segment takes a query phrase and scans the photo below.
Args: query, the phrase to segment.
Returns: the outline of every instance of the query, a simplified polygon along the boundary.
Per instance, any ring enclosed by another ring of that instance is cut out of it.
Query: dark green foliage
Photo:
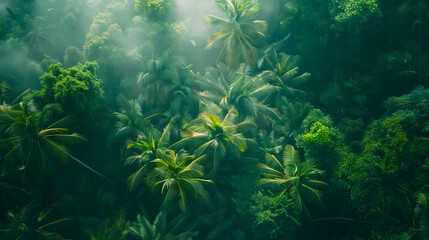
[[[185,231],[178,234],[174,232],[176,227],[180,224],[177,223],[175,226],[176,218],[174,221],[168,222],[167,218],[167,214],[163,212],[159,212],[159,213],[151,224],[146,217],[142,215],[138,215],[136,221],[132,223],[132,225],[130,228],[132,235],[138,236],[138,239],[151,240],[192,240],[192,237],[198,235],[198,232]]]
[[[0,22],[0,40],[2,40],[6,38],[6,35],[9,31],[8,27],[4,22]]]
[[[190,82],[188,81],[188,77],[190,66],[186,66],[182,58],[177,56],[172,55],[165,51],[162,55],[158,56],[153,53],[151,57],[147,57],[142,63],[142,71],[137,77],[137,85],[142,90],[139,99],[145,109],[151,109],[150,113],[164,111],[169,107],[171,102],[178,101],[187,101],[192,92]]]
[[[260,147],[264,152],[272,155],[277,156],[279,155],[283,148],[282,144],[284,139],[283,137],[278,137],[276,136],[274,131],[268,132],[260,130],[257,137],[257,140],[260,145]]]
[[[245,240],[245,234],[242,229],[239,225],[240,223],[238,220],[234,210],[227,204],[228,200],[224,198],[226,205],[220,206],[221,208],[213,214],[208,216],[203,215],[201,221],[207,224],[211,222],[215,222],[219,223],[214,226],[209,224],[209,228],[207,232],[207,236],[203,239],[213,240],[217,239],[238,240]]]
[[[420,192],[416,194],[415,199],[415,206],[413,210],[413,220],[412,227],[409,232],[407,232],[401,235],[401,240],[404,239],[427,239],[429,236],[429,227],[428,223],[429,219],[428,204],[428,196]]]
[[[32,102],[21,102],[16,105],[12,106],[4,104],[0,106],[0,135],[2,143],[6,143],[6,152],[2,164],[4,174],[18,174],[25,182],[43,179],[48,175],[52,175],[54,171],[54,166],[68,163],[70,159],[68,146],[74,143],[86,140],[77,133],[69,134],[65,126],[66,118],[59,119],[55,117],[61,112],[61,108],[56,104],[47,104],[41,110]]]
[[[260,77],[252,77],[245,74],[245,65],[241,65],[239,69],[234,70],[223,64],[219,64],[217,68],[209,68],[205,76],[197,76],[197,84],[200,88],[198,94],[203,100],[209,101],[214,103],[221,107],[225,113],[235,108],[243,119],[248,116],[255,116],[261,113],[275,119],[279,119],[279,115],[276,110],[265,105],[264,102],[272,94],[276,93],[279,88],[275,86],[268,84],[265,80]]]
[[[349,118],[345,118],[341,124],[340,122],[340,131],[343,133],[343,137],[345,144],[349,146],[351,151],[356,153],[361,151],[361,148],[360,143],[363,137],[364,129],[364,125],[365,127],[364,121],[361,119],[357,119],[353,120]]]
[[[429,109],[429,90],[419,86],[410,93],[399,97],[391,97],[384,103],[384,107],[385,107],[388,114],[394,113],[399,110],[408,110],[413,112],[419,118],[423,118],[425,121],[428,117]]]
[[[301,224],[300,219],[300,215],[293,199],[283,195],[266,195],[258,191],[252,198],[252,206],[250,211],[254,214],[254,218],[253,229],[255,233],[255,239],[276,239],[295,238],[295,232]]]
[[[9,93],[7,93],[10,88],[11,87],[7,84],[8,83],[4,81],[0,83],[0,102],[2,102],[2,103],[9,99],[8,94]]]
[[[32,240],[39,239],[56,240],[65,239],[60,234],[53,232],[49,230],[54,226],[62,222],[69,220],[68,218],[59,219],[55,220],[47,220],[49,214],[52,210],[40,210],[40,205],[34,202],[32,202],[25,206],[17,213],[11,212],[13,211],[8,212],[6,217],[8,222],[7,224],[7,228],[0,230],[4,233],[0,234],[2,239],[9,240],[15,239]]]
[[[412,195],[416,192],[427,188],[428,170],[427,166],[428,152],[427,144],[429,139],[419,135],[421,126],[418,120],[419,113],[406,110],[400,110],[392,114],[373,122],[370,128],[365,134],[363,141],[363,152],[359,155],[349,153],[342,157],[339,167],[339,173],[342,178],[341,182],[350,193],[353,202],[362,216],[369,219],[378,219],[379,223],[377,227],[379,232],[385,232],[387,228],[386,224],[398,224],[394,219],[407,223],[412,219],[411,209]],[[386,103],[391,105],[395,99],[391,99]],[[392,228],[393,232],[398,233],[398,229]]]
[[[323,207],[322,200],[322,192],[325,187],[326,189],[327,184],[319,180],[323,173],[320,169],[317,169],[315,164],[308,160],[302,162],[299,158],[299,154],[291,145],[287,145],[283,152],[282,163],[274,155],[266,155],[266,164],[263,163],[259,164],[264,177],[261,180],[261,184],[266,184],[270,186],[272,190],[279,196],[285,196],[289,199],[292,199],[299,214],[306,220],[310,218],[308,207],[308,204],[319,207]]]
[[[135,100],[130,100],[126,99],[122,94],[117,97],[117,103],[119,107],[120,112],[113,112],[117,120],[116,125],[116,129],[114,132],[113,138],[117,144],[118,142],[122,144],[129,138],[134,140],[139,133],[146,132],[147,128],[150,124],[148,119],[143,116],[141,111],[142,111],[140,104]]]
[[[91,236],[91,240],[122,240],[131,239],[126,237],[130,235],[129,233],[131,230],[130,222],[126,220],[123,216],[120,216],[117,220],[113,221],[106,221],[106,222],[102,229],[101,227],[97,234],[90,234]]]
[[[381,161],[377,163],[383,169],[388,172],[395,172],[400,165],[408,151],[410,140],[409,138],[416,126],[416,119],[413,113],[408,111],[404,112],[400,111],[385,119],[374,122],[370,131],[368,132],[363,140],[364,148],[364,152],[379,157]]]
[[[425,0],[180,0],[0,0],[0,206],[0,239],[153,240],[255,240],[282,239],[419,240],[428,238],[429,142],[429,2]],[[30,201],[55,209],[55,219]],[[78,166],[66,166],[72,159],[100,176],[95,176]],[[60,216],[73,216],[68,222]],[[72,149],[77,142],[87,142]],[[83,133],[87,140],[73,132]]]
[[[281,103],[278,107],[282,114],[281,124],[279,124],[281,128],[281,132],[291,141],[295,141],[295,139],[301,132],[303,128],[302,123],[303,125],[304,121],[308,116],[310,112],[312,112],[313,108],[310,104],[306,103],[296,102],[290,102],[287,98],[283,97],[280,99]]]
[[[331,10],[331,14],[334,21],[335,21],[334,26],[335,28],[344,29],[350,31],[360,31],[363,24],[368,24],[368,22],[373,21],[377,18],[381,16],[381,13],[378,4],[378,0],[332,0],[334,8]]]
[[[320,101],[328,111],[338,116],[347,116],[355,118],[360,117],[365,119],[369,117],[368,107],[366,106],[368,102],[367,97],[365,91],[371,84],[371,79],[359,76],[354,77],[346,80],[342,79],[339,75],[335,77],[333,82],[329,84],[320,96]]]

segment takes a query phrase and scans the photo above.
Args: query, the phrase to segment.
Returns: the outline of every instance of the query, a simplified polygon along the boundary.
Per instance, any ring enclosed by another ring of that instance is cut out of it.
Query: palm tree
[[[261,78],[252,78],[246,75],[244,65],[243,65],[236,71],[223,64],[219,64],[217,68],[209,68],[206,76],[197,78],[197,85],[202,90],[197,93],[203,100],[210,101],[218,105],[226,112],[233,108],[237,109],[238,113],[243,117],[250,116],[256,116],[259,112],[267,115],[274,119],[280,119],[277,110],[264,105],[264,101],[272,94],[278,92],[278,87],[267,84],[265,80]]]
[[[258,142],[261,149],[267,154],[277,155],[278,154],[282,151],[283,147],[282,143],[284,142],[284,137],[277,136],[275,132],[274,131],[266,132],[268,131],[259,130],[257,136],[256,135],[257,142]]]
[[[4,102],[4,101],[8,100],[8,89],[9,91],[11,87],[6,83],[8,82],[4,81],[0,83],[0,103]]]
[[[128,100],[122,95],[117,96],[117,102],[119,106],[119,112],[113,112],[117,119],[116,127],[113,138],[119,141],[123,140],[124,141],[129,138],[134,139],[136,135],[140,134],[147,129],[150,124],[149,119],[152,116],[144,117],[141,111],[141,107],[139,103],[135,100]]]
[[[201,102],[201,106],[205,107],[208,110],[199,114],[198,118],[194,120],[187,125],[185,127],[187,131],[184,138],[170,147],[173,149],[178,149],[191,146],[196,146],[195,156],[201,156],[206,153],[212,160],[211,169],[213,177],[216,175],[216,170],[219,166],[220,161],[224,159],[228,153],[234,157],[241,158],[242,154],[241,153],[247,150],[247,143],[251,140],[244,137],[241,133],[247,131],[256,127],[254,123],[247,120],[237,124],[233,123],[237,116],[235,109],[232,109],[221,119],[221,109],[216,105],[212,103]]]
[[[163,132],[161,132],[153,126],[150,128],[148,132],[140,134],[135,141],[130,141],[126,148],[130,151],[131,155],[125,160],[124,165],[130,165],[137,164],[140,168],[132,174],[128,179],[128,185],[131,191],[135,190],[144,180],[147,174],[155,165],[151,162],[159,157],[158,150],[162,151],[166,150],[169,144],[170,126],[172,125],[167,125]]]
[[[299,154],[291,145],[287,145],[284,150],[283,154],[282,163],[273,155],[266,155],[266,164],[260,163],[259,165],[263,173],[263,177],[261,180],[261,184],[271,184],[273,188],[280,196],[285,194],[294,199],[300,212],[305,214],[305,217],[310,217],[307,207],[307,204],[322,206],[322,194],[321,190],[328,185],[325,182],[318,180],[323,173],[324,172],[316,168],[315,164],[309,161],[300,161]]]
[[[13,106],[6,104],[0,105],[0,134],[5,142],[9,143],[9,152],[4,156],[5,161],[3,166],[6,168],[6,172],[20,170],[24,178],[30,176],[37,177],[41,177],[40,171],[49,174],[53,173],[54,165],[68,163],[71,157],[70,152],[67,146],[76,142],[87,140],[76,133],[68,134],[68,129],[64,127],[67,117],[56,121],[52,121],[53,116],[62,112],[59,104],[48,104],[40,111],[36,105],[31,102],[22,102]]]
[[[90,234],[91,236],[91,240],[121,240],[130,239],[127,237],[131,234],[129,234],[131,231],[131,226],[130,222],[126,220],[124,216],[120,216],[119,218],[114,221],[107,221],[105,225],[95,234]]]
[[[41,16],[37,16],[31,21],[31,25],[32,27],[30,29],[22,39],[29,44],[29,49],[33,50],[36,54],[40,55],[46,52],[46,50],[49,50],[49,46],[53,46],[53,41],[49,38],[49,34],[48,29],[54,27],[52,26],[48,27],[44,26],[45,19]]]
[[[278,125],[284,135],[291,141],[295,141],[294,139],[299,135],[302,128],[302,124],[305,119],[314,108],[313,106],[306,102],[295,102],[289,101],[289,99],[285,97],[281,97],[278,106],[278,108],[282,114],[281,120]]]
[[[1,229],[2,235],[0,235],[1,239],[8,240],[25,239],[37,239],[56,240],[65,239],[61,235],[47,230],[49,227],[65,221],[69,220],[69,218],[65,218],[56,220],[50,222],[46,220],[51,210],[43,211],[39,211],[39,205],[34,202],[31,202],[25,206],[17,213],[9,211],[6,216],[6,218],[8,221],[8,225],[6,229]]]
[[[226,19],[212,15],[206,15],[206,20],[211,23],[219,27],[219,32],[212,34],[208,37],[208,44],[205,48],[209,49],[217,42],[224,42],[217,60],[224,59],[227,64],[233,68],[237,68],[242,59],[245,63],[252,64],[256,63],[257,57],[257,50],[254,44],[254,40],[259,37],[264,37],[264,33],[267,29],[267,25],[265,21],[257,20],[252,20],[253,15],[258,11],[258,5],[251,0],[215,0],[216,3],[226,15]]]
[[[228,205],[221,206],[218,211],[211,214],[207,214],[199,217],[202,219],[198,221],[206,223],[214,222],[218,223],[214,226],[210,224],[205,239],[210,240],[220,239],[227,240],[242,240],[246,239],[246,235],[241,228],[240,224],[240,220],[237,213],[235,208],[230,204],[226,204]]]
[[[179,92],[182,94],[188,94],[191,88],[187,88],[183,80],[182,75],[190,71],[189,67],[184,64],[182,59],[167,52],[165,53],[159,56],[152,53],[152,55],[143,61],[143,72],[140,73],[137,78],[137,85],[143,90],[143,94],[140,97],[144,105],[150,109],[160,110],[164,110],[172,99],[172,96]]]
[[[428,239],[429,237],[429,219],[428,196],[425,194],[420,192],[416,194],[416,203],[412,219],[412,226],[413,228],[407,233],[403,234],[401,239],[408,239],[406,240],[415,239]]]
[[[178,225],[171,226],[172,224],[167,221],[167,217],[164,212],[160,212],[151,224],[145,216],[138,214],[137,219],[130,228],[132,233],[140,239],[147,240],[192,240],[193,235],[194,237],[198,233],[187,231],[177,234],[172,233]]]
[[[171,105],[168,111],[167,111],[163,114],[163,118],[160,122],[161,125],[166,125],[171,124],[170,141],[172,142],[176,142],[181,140],[180,132],[182,131],[184,125],[192,120],[192,117],[190,113],[191,111],[189,105],[185,104],[184,105],[182,101],[172,101],[170,105]]]
[[[211,180],[204,179],[204,167],[199,163],[204,160],[205,156],[196,157],[187,153],[183,149],[176,153],[174,150],[157,150],[159,158],[151,161],[157,165],[150,174],[149,183],[154,191],[157,191],[165,195],[163,206],[166,210],[173,201],[179,201],[179,207],[184,213],[189,214],[189,197],[199,200],[207,200],[208,194],[203,184],[206,183],[212,183]]]
[[[305,83],[310,79],[311,75],[310,73],[300,73],[298,65],[299,65],[300,59],[298,56],[293,56],[283,53],[278,54],[274,47],[268,49],[258,63],[259,67],[262,67],[263,63],[267,63],[269,70],[263,72],[257,76],[264,79],[271,85],[279,87],[280,90],[279,93],[284,96],[293,97],[301,97],[305,96],[305,92],[298,88]]]

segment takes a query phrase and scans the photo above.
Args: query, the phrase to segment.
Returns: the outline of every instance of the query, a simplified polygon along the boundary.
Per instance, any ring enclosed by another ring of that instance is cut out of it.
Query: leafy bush
[[[310,132],[304,135],[302,135],[300,139],[301,139],[300,143],[303,148],[307,151],[312,151],[309,149],[318,149],[316,150],[330,149],[334,147],[334,140],[333,142],[334,133],[327,127],[321,123],[317,122],[312,125]]]
[[[294,236],[297,228],[301,224],[298,210],[293,199],[283,195],[272,196],[257,192],[252,198],[253,202],[254,202],[250,210],[254,215],[254,230],[257,237],[254,239],[288,239]]]
[[[344,24],[350,30],[356,28],[360,29],[363,24],[366,23],[375,17],[382,16],[378,4],[378,0],[333,0],[332,3],[334,8],[331,9],[331,14],[335,23],[333,24],[336,28],[343,27],[339,24]]]
[[[330,170],[336,165],[337,157],[337,153],[341,144],[339,140],[339,135],[338,130],[334,127],[333,123],[328,116],[324,115],[319,109],[314,109],[301,124],[301,134],[296,138],[297,146],[304,149],[306,158],[311,159],[323,164],[324,169]]]
[[[49,72],[42,75],[41,80],[42,86],[42,90],[34,92],[29,98],[32,98],[41,105],[58,102],[63,106],[66,106],[65,111],[70,114],[84,114],[86,115],[99,107],[100,101],[103,97],[103,91],[100,80],[96,77],[95,72],[98,66],[95,62],[87,62],[83,64],[80,63],[76,66],[65,69],[63,68],[61,63],[52,64],[49,68]]]

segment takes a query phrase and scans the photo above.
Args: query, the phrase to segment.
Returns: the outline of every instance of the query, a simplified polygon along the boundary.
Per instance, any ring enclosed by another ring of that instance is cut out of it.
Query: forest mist
[[[429,239],[429,66],[429,2],[420,0],[0,0],[0,239],[38,240],[43,239],[110,240],[156,239],[201,240],[335,239],[354,240],[420,240]]]

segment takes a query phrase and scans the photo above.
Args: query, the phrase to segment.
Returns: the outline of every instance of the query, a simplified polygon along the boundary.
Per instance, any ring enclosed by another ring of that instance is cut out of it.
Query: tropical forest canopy
[[[422,0],[96,0],[1,0],[0,6],[0,239],[9,240],[73,239],[80,240],[168,240],[266,240],[270,239],[419,240],[429,239],[429,2]]]

